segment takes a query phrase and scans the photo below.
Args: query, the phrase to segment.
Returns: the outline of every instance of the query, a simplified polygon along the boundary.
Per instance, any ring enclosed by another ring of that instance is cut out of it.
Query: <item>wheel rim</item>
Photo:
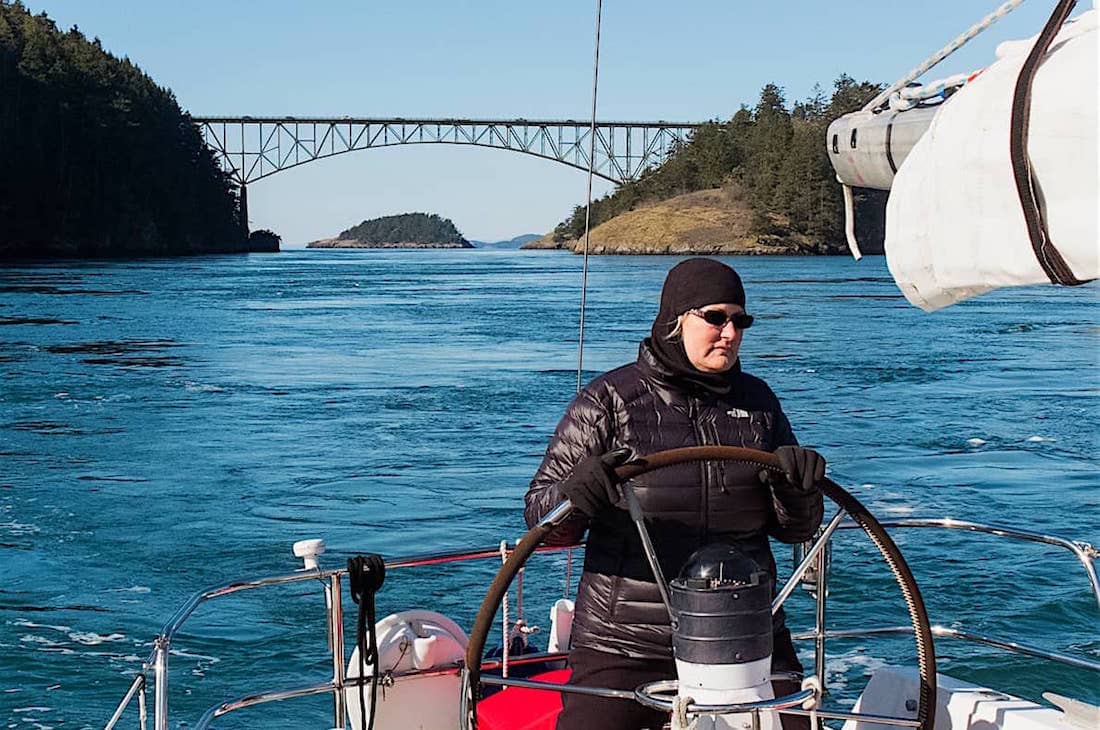
[[[923,600],[913,575],[899,549],[879,522],[860,501],[826,476],[817,483],[821,491],[863,529],[893,573],[909,612],[916,644],[920,691],[917,719],[920,730],[933,730],[936,704],[936,668],[933,636]],[[553,523],[541,521],[524,534],[491,583],[474,622],[467,648],[464,688],[464,726],[477,730],[476,707],[481,688],[480,668],[485,645],[499,606],[514,577],[547,536],[568,513],[563,513]],[[773,453],[733,446],[701,446],[666,450],[637,459],[616,469],[617,476],[624,481],[666,467],[695,461],[714,460],[734,461],[781,473],[778,460]]]

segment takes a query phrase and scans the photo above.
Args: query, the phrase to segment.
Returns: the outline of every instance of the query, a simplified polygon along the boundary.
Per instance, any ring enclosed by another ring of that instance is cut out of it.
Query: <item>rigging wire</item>
[[[882,91],[861,108],[862,112],[875,111],[887,103],[894,94],[925,73],[1020,5],[1025,0],[1007,0],[1003,4],[973,25],[969,29],[929,57],[923,62],[900,79]],[[844,197],[845,213],[845,234],[848,245],[854,259],[858,261],[862,256],[855,231],[854,197],[851,185],[847,184],[838,176],[837,181],[841,183]]]
[[[589,165],[588,169],[582,270],[577,363],[577,384],[576,389],[579,394],[582,386],[584,333],[589,247],[592,194],[595,160],[596,118],[601,20],[602,10],[602,0],[596,0],[595,42],[592,91],[591,118],[589,133]]]
[[[894,93],[932,68],[960,48],[966,43],[1012,11],[1025,0],[1008,0],[951,42],[928,58],[919,66],[912,70],[902,78],[880,93],[863,107],[861,111],[868,111],[876,109]]]

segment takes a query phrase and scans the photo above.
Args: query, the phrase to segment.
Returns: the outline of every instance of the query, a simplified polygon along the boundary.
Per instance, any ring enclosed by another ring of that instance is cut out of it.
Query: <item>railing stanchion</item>
[[[168,730],[168,701],[167,692],[168,688],[167,663],[169,641],[165,636],[160,636],[155,641],[154,666],[155,675],[154,692],[154,730]]]
[[[135,694],[139,694],[139,700],[143,707],[145,684],[145,677],[144,673],[139,673],[132,681],[127,692],[117,707],[105,726],[105,730],[113,730],[125,711],[129,704]]]
[[[147,730],[147,687],[143,676],[141,684],[140,691],[138,696],[139,708],[139,724],[140,730]]]
[[[831,538],[828,538],[824,548],[817,554],[816,595],[815,627],[815,672],[821,691],[821,697],[828,695],[825,680],[826,640],[826,602],[828,590],[828,579],[827,572],[829,568],[828,552],[831,546]]]
[[[332,652],[333,672],[333,692],[334,728],[344,728],[346,724],[346,708],[344,686],[346,678],[343,616],[342,611],[342,594],[340,574],[332,574],[326,591],[328,602],[330,639],[329,643]]]

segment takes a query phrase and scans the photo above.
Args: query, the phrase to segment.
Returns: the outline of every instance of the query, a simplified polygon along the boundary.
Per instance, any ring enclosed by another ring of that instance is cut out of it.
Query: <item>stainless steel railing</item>
[[[984,533],[995,536],[1051,545],[1066,549],[1075,555],[1085,571],[1099,611],[1100,609],[1100,581],[1093,561],[1100,559],[1100,550],[1088,543],[1015,528],[977,523],[949,518],[933,519],[914,518],[905,520],[880,521],[883,526],[889,528],[935,528]]]
[[[224,702],[209,708],[195,725],[195,730],[205,730],[212,721],[231,712],[249,707],[292,698],[321,695],[336,690],[333,682],[326,682],[292,688],[250,694]],[[567,658],[567,653],[561,652],[553,653],[543,652],[514,657],[509,660],[511,667],[546,662],[563,661]],[[458,666],[424,670],[416,670],[403,673],[386,674],[395,681],[407,677],[421,677],[459,675],[463,669]],[[352,688],[369,685],[373,677],[368,675],[361,678],[357,677],[346,681],[341,689]],[[482,671],[490,671],[502,668],[505,662],[493,660],[482,663]],[[500,678],[506,682],[513,683],[523,681],[512,678]]]
[[[282,699],[333,692],[333,727],[345,727],[347,718],[343,692],[346,687],[357,686],[358,682],[347,682],[345,676],[344,637],[341,580],[347,573],[346,567],[326,570],[315,569],[259,578],[234,580],[194,593],[168,620],[154,641],[153,650],[106,725],[104,730],[114,730],[133,697],[139,696],[140,729],[146,730],[145,698],[151,673],[154,687],[154,730],[168,730],[168,657],[172,642],[183,625],[199,606],[216,598],[256,589],[319,580],[325,582],[329,647],[332,658],[333,679],[327,683],[252,695],[221,711],[216,708],[207,713],[211,720],[234,709]],[[386,570],[392,570],[486,559],[501,559],[500,546],[492,548],[436,552],[395,558],[386,562]],[[572,575],[571,564],[575,546],[540,547],[537,553],[565,552],[567,556],[567,577]],[[490,663],[486,667],[493,668],[496,664]]]
[[[331,681],[292,688],[259,692],[211,707],[194,727],[203,730],[216,718],[236,710],[280,700],[332,692],[334,727],[346,727],[345,689],[370,681],[371,677],[346,680],[341,580],[346,569],[315,569],[253,579],[234,580],[193,594],[169,619],[155,640],[152,652],[105,726],[105,730],[113,730],[134,698],[138,697],[139,728],[146,730],[146,697],[151,678],[153,686],[154,730],[168,730],[168,659],[170,646],[182,626],[200,605],[219,597],[250,590],[316,580],[324,582],[327,610],[328,634],[333,673]],[[907,626],[874,627],[849,630],[827,630],[825,624],[829,571],[829,540],[822,540],[814,550],[803,556],[772,605],[780,605],[809,572],[815,596],[815,630],[793,634],[795,639],[815,641],[815,671],[824,689],[827,640],[912,633],[913,629]],[[1100,554],[1091,544],[1026,530],[944,518],[882,521],[884,527],[896,529],[944,529],[965,531],[1056,546],[1070,551],[1082,566],[1099,609],[1100,587],[1094,562]],[[932,635],[984,645],[1100,673],[1100,662],[960,629],[934,625]],[[502,550],[497,546],[483,549],[437,552],[396,558],[386,562],[387,570],[500,558]],[[825,527],[822,534],[831,537],[836,530],[859,529],[840,513]],[[511,664],[563,659],[564,655],[533,654],[511,659]],[[539,552],[568,552],[566,594],[572,574],[572,547],[540,547]],[[517,684],[526,680],[494,678],[493,684]],[[432,670],[436,673],[459,673],[460,667]],[[503,662],[486,662],[482,669],[499,668]],[[844,712],[836,718],[849,719]]]
[[[815,643],[815,672],[824,694],[827,690],[824,663],[827,639],[852,638],[867,636],[914,633],[911,626],[877,627],[840,631],[825,629],[825,620],[828,589],[828,545],[822,545],[826,540],[819,540],[812,549],[801,555],[796,551],[796,557],[801,559],[772,605],[780,605],[808,571],[814,571],[815,615],[815,631],[793,633],[792,638],[799,640],[813,639]],[[1084,570],[1097,605],[1100,611],[1100,585],[1094,563],[1100,556],[1100,550],[1088,543],[1016,528],[957,520],[951,518],[929,519],[914,518],[898,520],[881,521],[882,527],[896,529],[943,529],[982,533],[1000,537],[1050,545],[1066,549],[1076,557]],[[962,640],[1100,673],[1100,662],[1051,651],[1010,640],[937,625],[931,627],[934,636]],[[843,521],[843,513],[838,513],[822,531],[822,536],[829,537],[838,529],[861,529],[856,523]]]

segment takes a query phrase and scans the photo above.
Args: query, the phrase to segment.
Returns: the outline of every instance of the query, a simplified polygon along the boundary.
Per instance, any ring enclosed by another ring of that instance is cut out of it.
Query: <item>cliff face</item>
[[[816,243],[803,235],[792,232],[781,217],[773,216],[761,221],[745,199],[742,189],[736,185],[728,185],[722,188],[693,192],[641,207],[618,216],[591,230],[589,250],[590,254],[651,254],[702,255],[735,254],[752,255],[845,253],[847,249],[835,249]],[[549,235],[525,245],[523,249],[559,249],[582,253],[584,240],[556,241]],[[769,233],[758,233],[761,228],[769,229]]]

